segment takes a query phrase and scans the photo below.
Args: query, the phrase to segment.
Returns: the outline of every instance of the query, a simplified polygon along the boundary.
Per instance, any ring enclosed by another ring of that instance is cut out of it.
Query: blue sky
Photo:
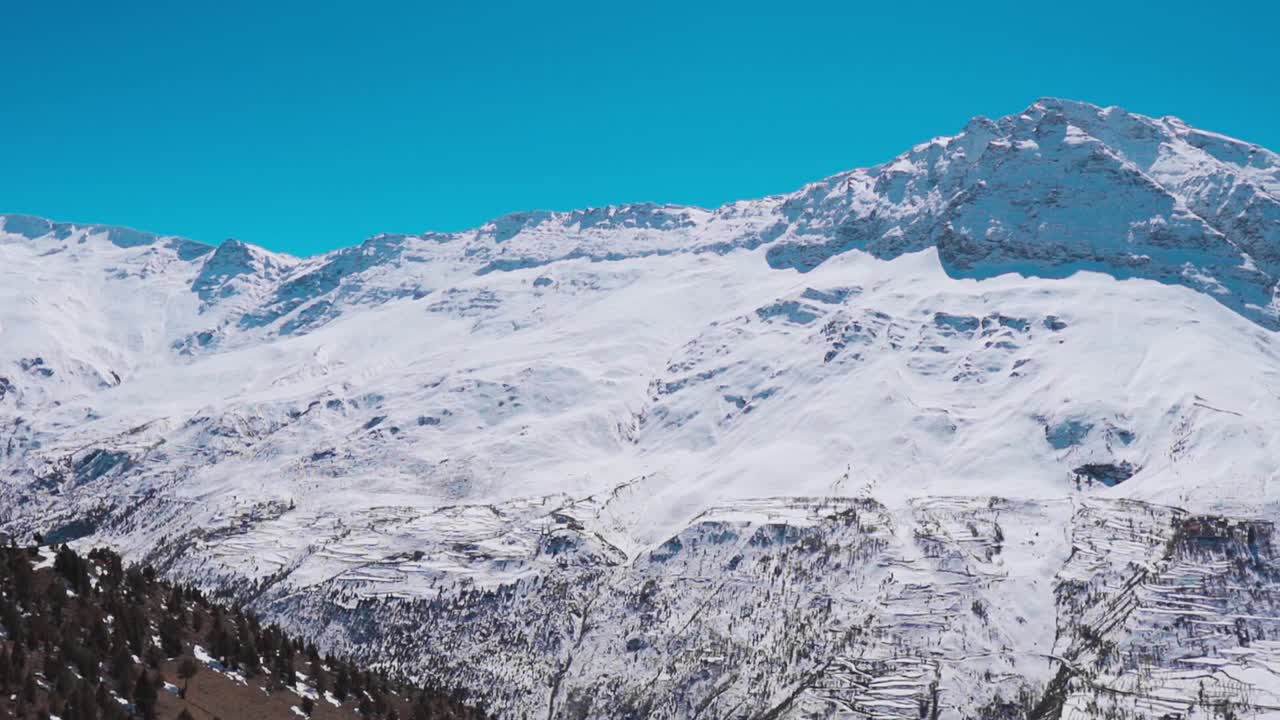
[[[72,221],[120,224],[213,242],[232,237],[302,255],[356,243],[373,233],[463,229],[516,209],[565,209],[639,200],[704,205],[786,191],[836,171],[881,162],[929,137],[956,131],[973,115],[999,116],[1020,110],[1041,95],[1070,97],[1156,115],[1175,114],[1193,124],[1280,149],[1280,80],[1276,76],[1275,38],[1280,12],[1264,2],[1075,2],[1065,3],[647,2],[643,3],[139,2],[7,2],[0,11],[0,212],[26,212]]]

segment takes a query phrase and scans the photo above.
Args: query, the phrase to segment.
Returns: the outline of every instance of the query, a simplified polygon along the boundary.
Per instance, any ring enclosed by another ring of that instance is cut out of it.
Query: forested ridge
[[[250,718],[368,718],[372,720],[477,720],[483,717],[475,702],[438,688],[414,686],[380,672],[358,667],[348,659],[319,654],[316,647],[238,608],[215,604],[194,587],[162,581],[150,567],[125,565],[119,555],[100,548],[82,556],[66,545],[55,547],[0,547],[0,718],[80,720],[170,719],[199,720]]]

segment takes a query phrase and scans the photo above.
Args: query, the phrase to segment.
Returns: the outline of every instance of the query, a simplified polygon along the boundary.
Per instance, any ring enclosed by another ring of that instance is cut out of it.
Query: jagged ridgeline
[[[458,695],[427,687],[415,686],[317,651],[316,646],[261,622],[251,613],[213,603],[196,589],[159,580],[151,567],[125,566],[118,554],[96,549],[83,556],[63,547],[0,548],[0,718],[82,720],[167,719],[192,720],[223,719],[348,718],[424,720],[439,719],[478,720],[483,714]]]

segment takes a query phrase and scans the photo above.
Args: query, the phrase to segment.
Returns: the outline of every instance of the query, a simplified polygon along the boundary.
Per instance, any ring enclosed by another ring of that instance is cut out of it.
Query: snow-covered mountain
[[[979,119],[879,166],[842,173],[786,194],[708,209],[648,204],[510,215],[464,233],[376,236],[355,247],[301,259],[230,240],[215,248],[178,238],[8,214],[0,225],[0,530],[110,544],[179,576],[220,588],[298,630],[411,672],[431,671],[488,696],[503,717],[1015,717],[1019,707],[1045,718],[1280,708],[1280,642],[1271,536],[1280,441],[1280,155],[1179,122],[1048,98],[1002,120]]]

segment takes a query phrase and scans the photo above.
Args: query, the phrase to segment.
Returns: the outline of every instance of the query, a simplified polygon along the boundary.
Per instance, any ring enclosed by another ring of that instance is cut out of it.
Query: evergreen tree
[[[318,657],[310,664],[310,671],[314,686],[318,693],[323,696],[328,689],[328,685],[324,670]]]
[[[160,666],[164,659],[163,653],[161,651],[158,646],[150,645],[145,654],[147,665],[153,669],[159,669]]]
[[[25,606],[29,603],[34,591],[34,573],[30,564],[25,557],[15,554],[11,570],[13,577],[15,595],[20,605]]]
[[[6,628],[10,641],[16,646],[22,646],[25,642],[22,618],[18,606],[7,598],[0,598],[0,625]]]
[[[28,657],[24,646],[20,644],[15,644],[11,654],[12,672],[11,678],[14,684],[19,684],[26,677]]]
[[[110,672],[120,695],[127,700],[131,700],[136,677],[135,667],[127,643],[121,642],[115,646],[110,665]]]
[[[432,714],[427,696],[425,692],[420,692],[412,708],[410,716],[411,720],[432,720]]]
[[[184,682],[180,696],[185,699],[187,695],[188,690],[191,679],[197,675],[200,669],[200,666],[193,657],[186,657],[179,663],[178,670],[178,675]]]
[[[155,720],[155,706],[158,696],[158,691],[155,683],[148,672],[144,670],[139,676],[133,690],[133,699],[146,720]]]
[[[351,678],[345,665],[340,665],[334,683],[333,693],[339,702],[345,702],[351,691]]]
[[[29,703],[34,703],[37,695],[37,685],[33,673],[28,670],[25,675],[20,696]]]
[[[66,599],[66,592],[62,583],[55,580],[48,583],[45,593],[45,599],[49,608],[49,612],[55,619],[62,615]]]
[[[184,653],[183,632],[183,624],[178,618],[171,615],[160,622],[159,633],[163,655],[170,658],[176,657]]]
[[[95,695],[95,702],[104,720],[108,720],[111,716],[110,711],[113,707],[118,707],[112,698],[105,683],[100,683],[97,687]]]
[[[6,647],[0,646],[0,695],[9,695],[13,672],[11,654]]]
[[[81,679],[77,684],[77,688],[69,705],[75,709],[74,715],[63,720],[99,720],[98,706],[91,683]]]
[[[57,679],[62,669],[63,665],[56,651],[50,650],[46,650],[43,655],[42,669],[42,673],[47,680]]]

